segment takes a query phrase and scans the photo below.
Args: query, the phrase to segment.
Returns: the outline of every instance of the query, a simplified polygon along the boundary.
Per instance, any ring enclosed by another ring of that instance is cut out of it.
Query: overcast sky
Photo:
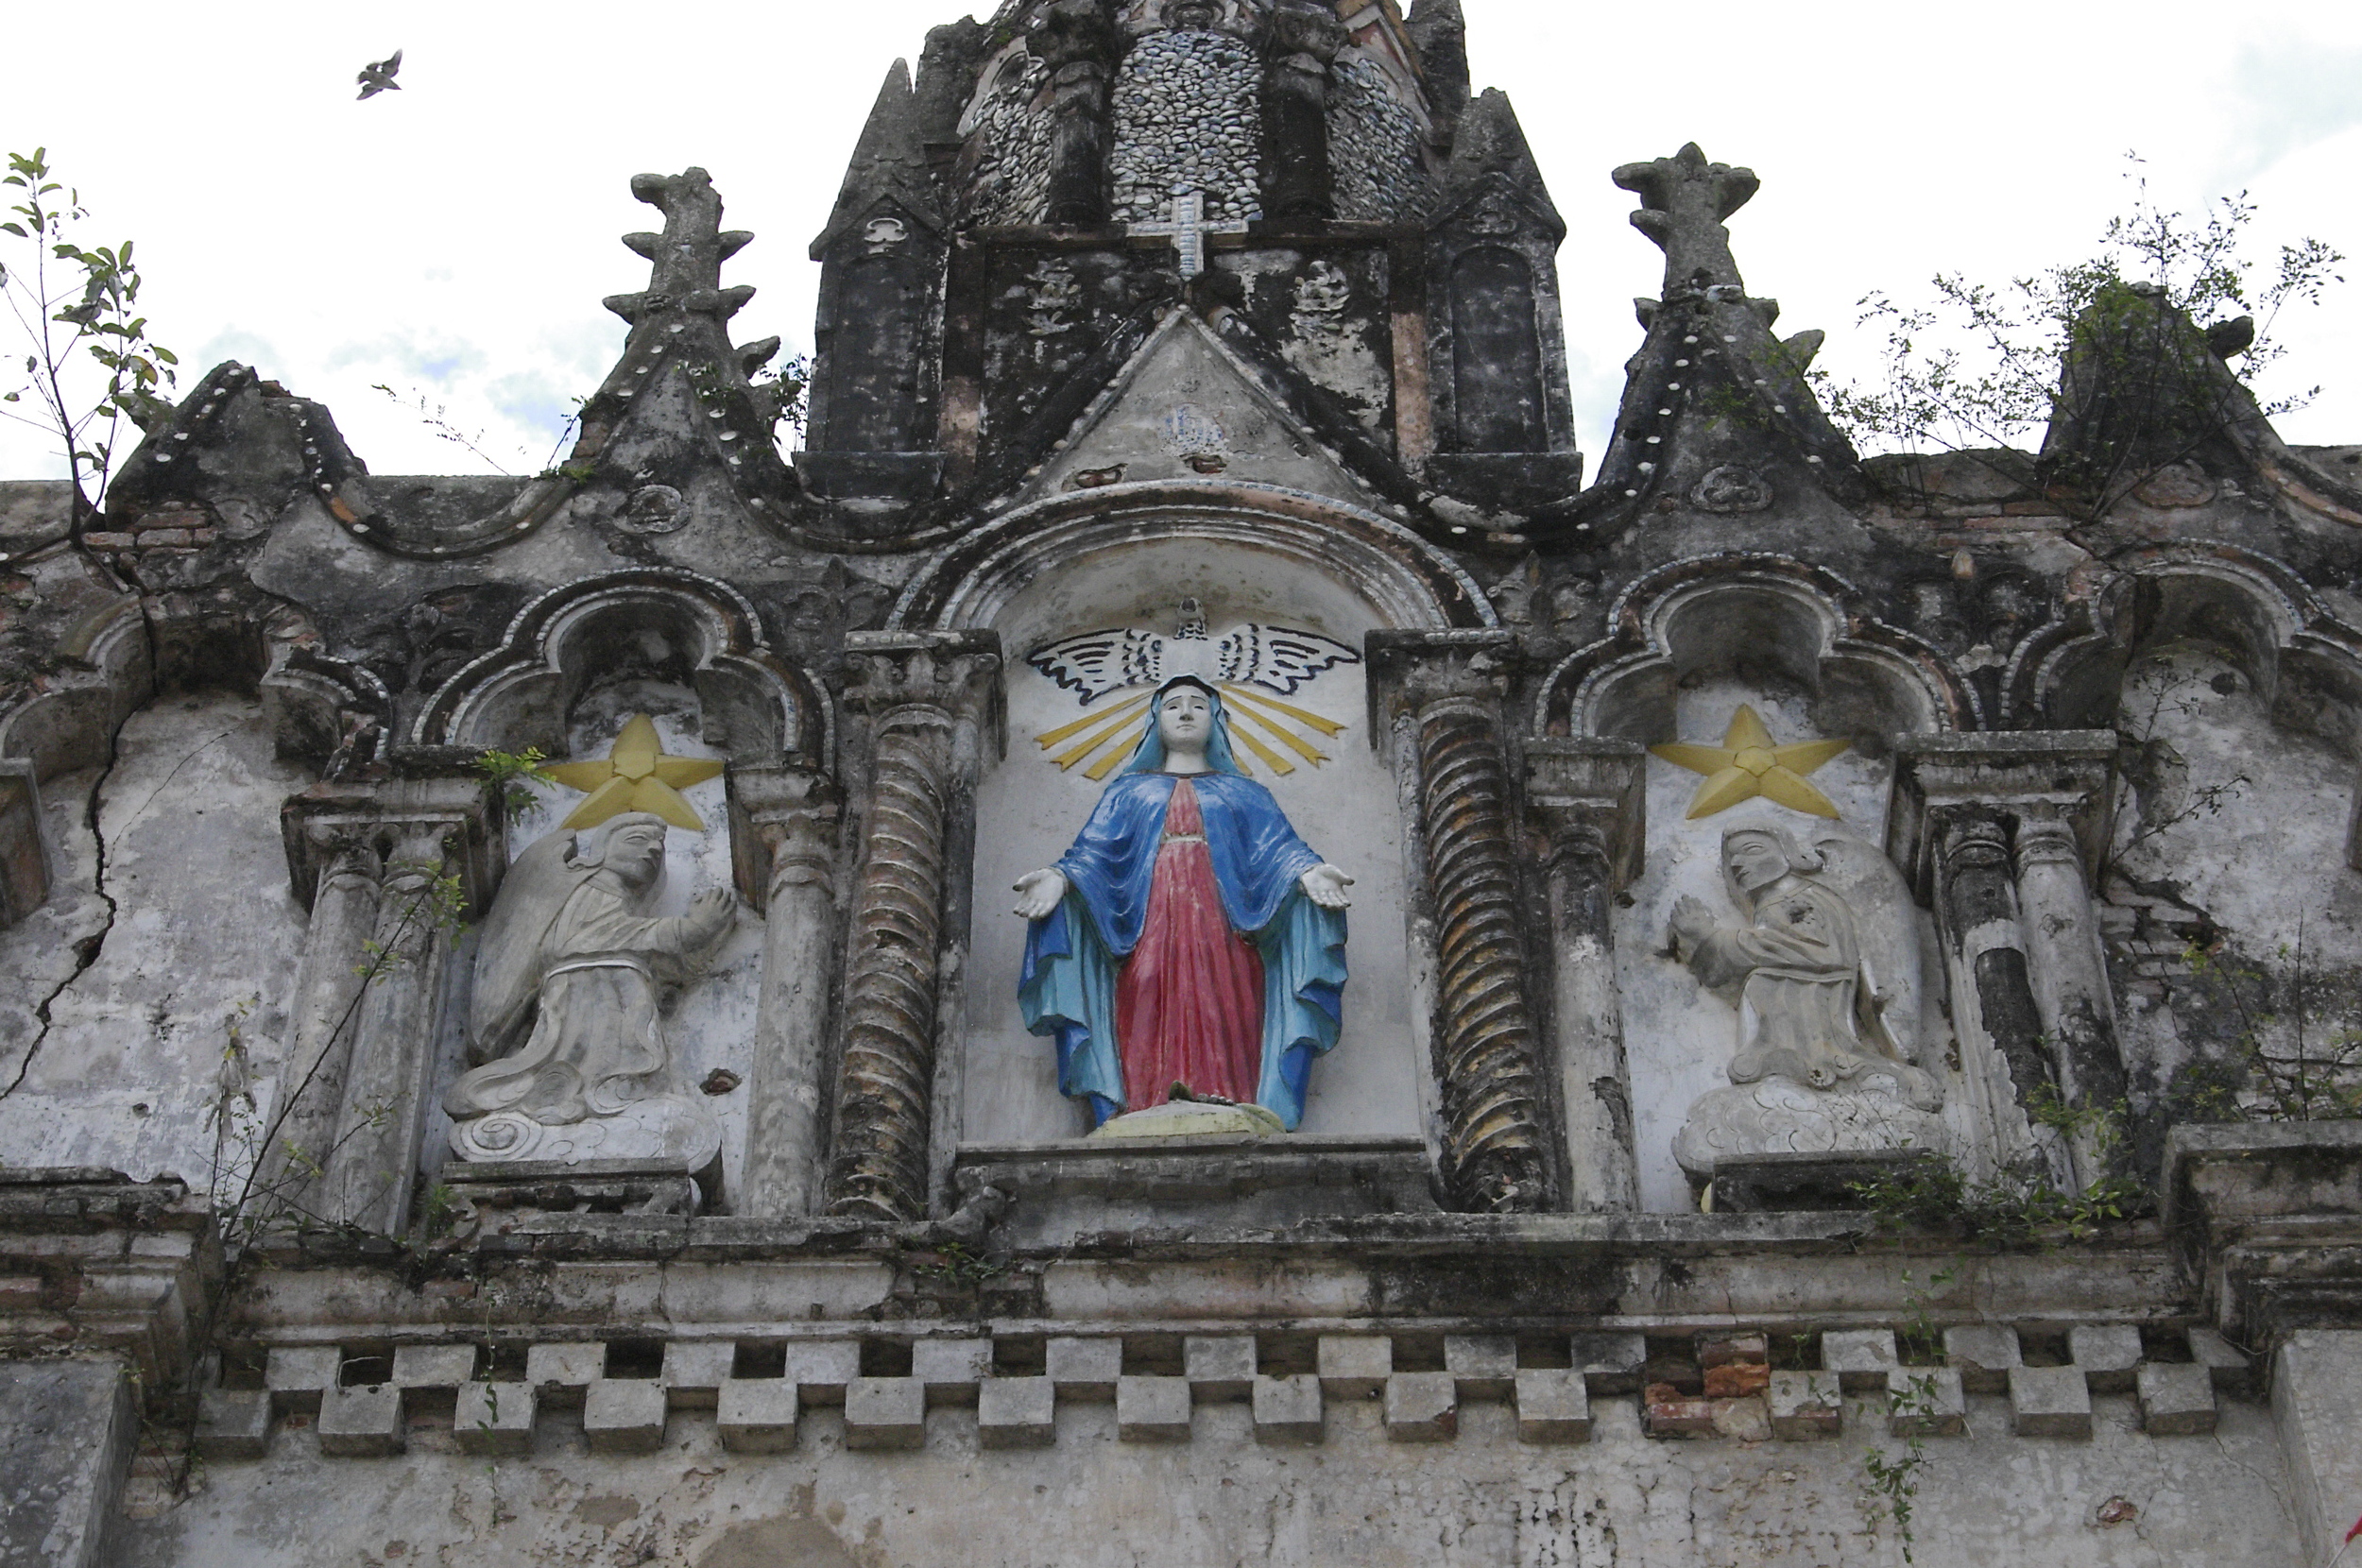
[[[43,145],[93,211],[93,241],[136,237],[154,330],[193,376],[232,356],[330,407],[353,447],[377,473],[485,471],[370,385],[439,403],[509,471],[540,468],[571,398],[592,391],[624,339],[599,298],[644,285],[647,268],[615,236],[660,221],[626,191],[632,173],[706,166],[725,197],[729,224],[757,233],[724,279],[761,289],[736,331],[808,347],[817,268],[806,260],[879,82],[960,0],[670,4],[133,2],[96,11],[48,5],[10,15],[0,146]],[[2362,6],[2305,0],[2139,5],[1994,0],[1974,7],[1464,0],[1475,83],[1509,92],[1570,231],[1559,260],[1582,446],[1596,461],[1637,332],[1630,298],[1658,292],[1660,253],[1624,221],[1634,203],[1607,172],[1698,140],[1711,158],[1754,167],[1764,188],[1731,226],[1750,291],[1783,301],[1782,330],[1828,329],[1824,365],[1867,369],[1872,338],[1853,330],[1856,300],[1874,288],[1915,298],[1939,268],[1996,279],[2088,253],[2106,216],[2128,202],[2124,154],[2137,150],[2155,195],[2184,208],[2244,187],[2261,203],[2255,257],[2305,234],[2362,257]],[[2279,423],[2293,442],[2362,441],[2362,261],[2328,306],[2282,323],[2292,351],[2267,390],[2323,385],[2314,406]],[[62,471],[25,432],[3,430],[0,476]],[[354,72],[400,46],[402,91],[355,102]]]

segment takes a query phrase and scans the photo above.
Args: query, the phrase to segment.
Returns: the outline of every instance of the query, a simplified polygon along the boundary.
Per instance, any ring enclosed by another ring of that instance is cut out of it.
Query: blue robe
[[[1068,895],[1051,914],[1031,924],[1019,988],[1020,1007],[1029,1031],[1057,1041],[1060,1091],[1087,1098],[1095,1125],[1124,1108],[1123,1074],[1115,1038],[1114,1011],[1118,967],[1141,936],[1174,775],[1144,770],[1163,760],[1152,731],[1133,768],[1111,781],[1074,843],[1054,867],[1069,879]],[[1254,940],[1264,969],[1263,1032],[1257,1100],[1292,1131],[1301,1121],[1310,1058],[1333,1047],[1340,1031],[1346,924],[1344,912],[1323,909],[1303,894],[1299,878],[1323,861],[1295,832],[1269,791],[1236,773],[1225,744],[1207,748],[1216,771],[1192,775],[1215,877],[1230,926]]]

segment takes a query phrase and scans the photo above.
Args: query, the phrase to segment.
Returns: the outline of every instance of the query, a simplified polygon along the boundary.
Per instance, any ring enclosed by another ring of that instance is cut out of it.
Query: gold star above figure
[[[567,787],[587,792],[587,796],[560,825],[566,829],[589,827],[628,811],[650,812],[677,827],[701,831],[706,826],[678,791],[719,775],[726,766],[722,760],[674,757],[662,753],[656,726],[646,715],[632,718],[616,738],[607,759],[549,765],[543,770],[549,777]]]
[[[1751,798],[1761,797],[1800,812],[1829,818],[1840,815],[1835,804],[1804,777],[1846,750],[1851,742],[1844,739],[1811,741],[1777,745],[1754,709],[1743,703],[1736,709],[1720,748],[1678,741],[1653,745],[1649,749],[1659,758],[1705,775],[1686,815],[1689,821],[1710,816]]]

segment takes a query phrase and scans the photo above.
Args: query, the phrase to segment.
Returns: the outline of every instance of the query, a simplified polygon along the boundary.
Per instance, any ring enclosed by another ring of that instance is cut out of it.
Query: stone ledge
[[[2362,1316],[2362,1121],[2182,1125],[2168,1133],[2164,1161],[2162,1219],[2189,1275],[2200,1282],[2201,1304],[2216,1326],[2233,1340],[2257,1344],[2279,1340],[2299,1328],[2348,1325]]]
[[[964,1197],[994,1187],[1013,1201],[999,1228],[1018,1247],[1055,1246],[1085,1234],[1137,1224],[1154,1225],[1174,1209],[1186,1207],[1207,1222],[1191,1230],[1270,1230],[1309,1220],[1437,1213],[1430,1184],[1431,1165],[1424,1141],[1416,1137],[1306,1136],[1266,1137],[1239,1134],[1170,1139],[1078,1139],[1038,1144],[967,1145],[959,1150],[953,1178]]]

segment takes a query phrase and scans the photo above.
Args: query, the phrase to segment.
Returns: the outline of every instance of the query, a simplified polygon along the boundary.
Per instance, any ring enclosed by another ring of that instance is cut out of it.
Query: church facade
[[[372,474],[322,405],[232,361],[150,429],[93,520],[43,481],[0,486],[0,1436],[9,1459],[0,1564],[1501,1565],[2328,1563],[2362,1498],[2362,450],[2284,443],[2230,367],[2252,332],[2131,289],[2083,331],[2041,449],[1862,458],[1807,378],[1819,342],[1741,279],[1730,230],[1758,180],[1691,147],[1612,170],[1664,260],[1605,452],[1576,450],[1554,262],[1566,232],[1505,96],[1470,90],[1459,1],[1014,0],[891,70],[813,253],[822,279],[809,389],[729,329],[753,289],[706,172],[637,176],[648,286],[604,301],[630,330],[563,463],[532,480]]]

